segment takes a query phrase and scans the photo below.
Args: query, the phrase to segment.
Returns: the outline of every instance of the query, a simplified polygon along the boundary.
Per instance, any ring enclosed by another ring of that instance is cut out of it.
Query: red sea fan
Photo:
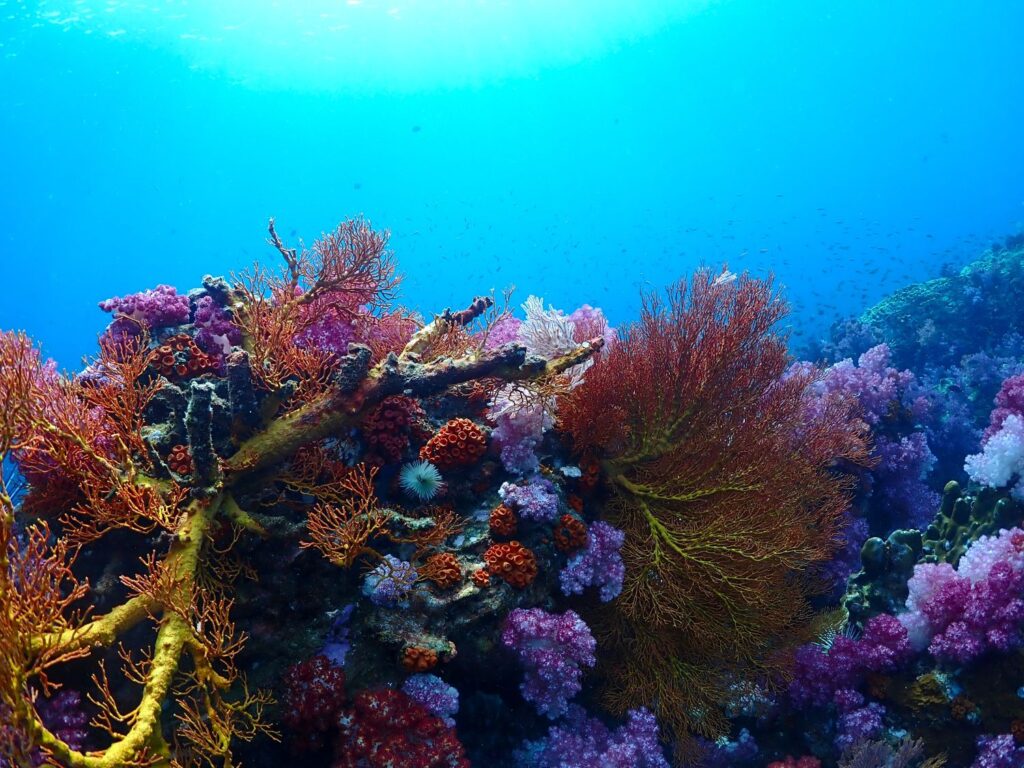
[[[850,484],[831,470],[838,458],[862,463],[868,455],[862,428],[850,429],[857,419],[851,404],[837,400],[813,419],[807,418],[806,391],[814,377],[812,370],[786,375],[789,361],[785,339],[774,331],[786,308],[767,282],[745,278],[727,283],[704,271],[668,290],[667,302],[647,295],[639,323],[628,328],[559,405],[560,424],[581,454],[596,456],[611,495],[610,521],[627,533],[622,555],[628,569],[624,588],[603,622],[609,681],[609,701],[616,712],[648,705],[677,737],[694,728],[712,737],[725,722],[715,717],[720,672],[739,676],[767,674],[777,669],[781,649],[803,633],[809,614],[805,597],[817,587],[806,574],[834,553]]]

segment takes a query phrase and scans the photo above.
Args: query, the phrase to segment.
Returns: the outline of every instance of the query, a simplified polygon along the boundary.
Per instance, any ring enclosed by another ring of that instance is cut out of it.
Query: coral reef
[[[0,337],[0,766],[47,764],[72,768],[305,765],[356,768],[550,767],[913,768],[1016,766],[1024,759],[1024,337],[1019,335],[1020,244],[991,252],[960,275],[910,288],[837,330],[825,366],[791,360],[782,324],[786,308],[769,281],[704,270],[644,300],[639,318],[612,331],[602,311],[588,305],[564,313],[532,295],[516,310],[507,291],[422,317],[396,304],[399,277],[387,234],[356,217],[299,249],[267,231],[278,266],[257,265],[229,281],[208,276],[188,294],[166,285],[101,303],[111,317],[95,359],[76,374],[63,374],[21,333]]]
[[[336,765],[375,765],[401,754],[405,765],[466,765],[458,740],[449,725],[400,692],[364,689],[340,715],[344,678],[371,683],[392,680],[404,668],[420,673],[454,658],[468,631],[487,619],[496,633],[515,592],[462,585],[467,566],[476,571],[487,547],[486,528],[464,533],[466,521],[449,507],[384,506],[394,465],[422,454],[453,474],[444,485],[459,500],[488,488],[487,426],[458,415],[429,426],[422,405],[433,397],[459,399],[460,385],[484,381],[543,391],[599,350],[604,339],[572,343],[554,358],[537,357],[516,341],[489,351],[454,344],[472,323],[493,324],[491,298],[477,298],[467,311],[441,313],[423,325],[390,305],[398,282],[386,235],[354,218],[301,251],[284,245],[271,222],[270,241],[284,262],[280,272],[257,265],[231,285],[208,277],[202,289],[184,296],[167,286],[102,303],[114,316],[97,358],[80,377],[65,377],[43,362],[31,341],[16,333],[0,334],[0,456],[14,459],[29,484],[29,498],[16,509],[6,481],[0,490],[0,662],[9,673],[0,684],[4,759],[21,765],[36,751],[55,763],[79,768],[234,763],[249,741],[279,738],[282,724],[292,746],[336,743]],[[90,731],[88,750],[77,734],[48,721],[42,702],[63,686],[89,690]],[[491,571],[525,589],[540,570],[532,550],[510,541]],[[419,502],[442,489],[422,464],[406,482]],[[347,569],[366,563],[365,602],[351,615],[359,591]],[[280,716],[269,687],[281,677],[287,695]],[[293,562],[312,580],[309,591],[280,562]],[[271,651],[279,631],[294,643],[284,655]],[[315,651],[319,645],[345,664],[345,675]],[[468,600],[478,604],[460,617],[450,604]],[[284,677],[282,661],[300,662],[314,656]],[[560,554],[547,543],[544,566]],[[318,567],[306,552],[323,554]]]

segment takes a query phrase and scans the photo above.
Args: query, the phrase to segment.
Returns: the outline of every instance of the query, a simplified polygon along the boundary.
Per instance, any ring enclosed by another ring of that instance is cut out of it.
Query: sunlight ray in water
[[[509,76],[533,76],[548,67],[564,65],[601,54],[701,12],[712,0],[651,0],[639,3],[604,0],[308,0],[297,2],[222,0],[215,2],[45,0],[30,9],[19,3],[0,3],[0,13],[28,14],[40,24],[83,34],[98,34],[139,44],[164,46],[179,53],[191,66],[221,73],[254,87],[286,87],[327,91],[420,90],[425,88],[476,85]]]

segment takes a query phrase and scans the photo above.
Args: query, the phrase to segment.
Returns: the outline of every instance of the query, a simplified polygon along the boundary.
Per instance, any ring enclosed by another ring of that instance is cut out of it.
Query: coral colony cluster
[[[642,768],[743,766],[781,768],[1024,767],[1024,303],[1024,250],[1019,242],[993,248],[961,273],[909,288],[834,330],[831,339],[796,363],[779,328],[787,308],[767,280],[702,271],[645,300],[638,320],[615,330],[589,305],[567,315],[530,296],[517,316],[507,297],[477,296],[462,308],[422,317],[394,304],[399,280],[386,235],[355,218],[300,251],[269,235],[280,262],[183,293],[165,285],[99,304],[111,317],[94,360],[77,374],[61,374],[22,333],[0,334],[0,766],[277,766],[288,762],[337,768]]]

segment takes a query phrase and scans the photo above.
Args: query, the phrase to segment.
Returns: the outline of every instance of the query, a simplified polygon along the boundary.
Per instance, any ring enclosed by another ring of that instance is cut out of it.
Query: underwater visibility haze
[[[304,765],[331,768],[1024,768],[1024,5],[1014,2],[471,0],[0,1],[0,245],[5,289],[0,314],[0,765],[81,768]]]

